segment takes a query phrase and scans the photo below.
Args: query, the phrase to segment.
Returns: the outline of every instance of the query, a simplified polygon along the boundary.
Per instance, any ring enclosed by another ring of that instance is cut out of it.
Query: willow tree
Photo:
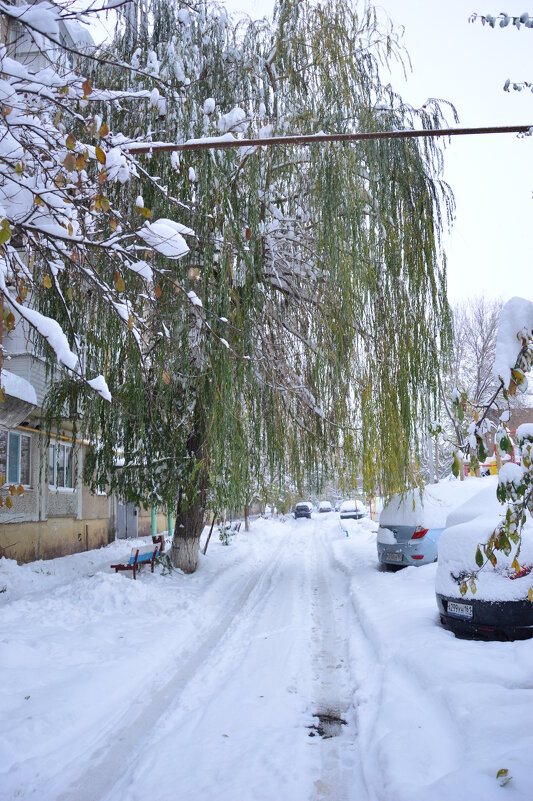
[[[193,231],[188,254],[178,262],[169,262],[158,252],[147,255],[158,299],[141,342],[142,359],[123,334],[99,342],[93,358],[105,364],[108,386],[116,401],[111,410],[94,398],[83,414],[97,444],[87,464],[96,483],[108,480],[123,495],[150,503],[171,502],[177,511],[172,560],[187,572],[195,569],[205,509],[245,502],[252,483],[290,476],[296,482],[336,466],[351,485],[362,469],[366,490],[393,491],[404,485],[416,458],[418,423],[427,414],[434,388],[436,338],[448,342],[448,313],[440,235],[453,201],[440,179],[441,152],[432,140],[405,140],[351,144],[158,154],[138,158],[142,197],[120,189],[124,216],[155,213],[159,219],[178,216]],[[360,12],[348,2],[284,2],[276,8],[274,22],[233,21],[224,10],[212,5],[154,0],[144,13],[127,13],[109,55],[138,69],[133,79],[123,70],[105,69],[108,88],[146,90],[152,72],[167,91],[150,95],[152,114],[145,118],[116,104],[101,107],[106,125],[137,139],[175,141],[224,134],[255,136],[323,131],[350,132],[445,126],[439,103],[431,101],[415,112],[380,77],[390,61],[403,55],[394,31],[369,7]],[[116,449],[125,455],[117,471]]]

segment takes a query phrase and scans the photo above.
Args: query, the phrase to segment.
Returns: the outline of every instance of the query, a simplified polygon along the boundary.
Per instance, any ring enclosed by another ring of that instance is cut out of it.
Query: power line
[[[122,145],[123,149],[133,153],[188,151],[256,147],[326,143],[333,142],[352,142],[385,139],[431,138],[450,136],[470,136],[494,134],[529,134],[533,131],[533,127],[529,125],[517,125],[517,126],[433,129],[423,130],[407,130],[359,133],[329,134],[323,133],[268,137],[253,139],[239,139],[222,137],[211,137],[192,140],[182,143],[169,144],[164,142],[155,142],[151,143],[141,142]]]

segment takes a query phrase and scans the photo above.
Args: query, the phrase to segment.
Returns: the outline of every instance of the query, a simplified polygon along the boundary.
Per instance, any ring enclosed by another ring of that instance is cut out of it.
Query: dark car
[[[529,518],[523,529],[518,572],[513,565],[515,549],[507,556],[499,551],[497,556],[498,562],[494,568],[488,563],[480,571],[474,561],[478,544],[486,542],[505,515],[505,508],[497,499],[493,484],[449,515],[446,528],[439,539],[436,596],[441,624],[458,637],[505,641],[533,638],[533,605],[528,598],[528,590],[533,584],[533,524]],[[475,584],[471,586],[468,576],[475,573]]]
[[[294,515],[295,519],[302,518],[311,518],[312,506],[311,502],[301,502],[296,504],[294,511]]]

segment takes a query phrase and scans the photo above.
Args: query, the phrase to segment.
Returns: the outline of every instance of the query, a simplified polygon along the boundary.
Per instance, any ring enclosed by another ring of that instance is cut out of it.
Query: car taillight
[[[412,539],[420,539],[424,537],[427,533],[429,529],[424,529],[419,526],[417,528],[412,536]]]
[[[416,560],[420,560],[424,558],[424,555],[422,554],[417,555],[413,554],[412,557],[412,558]]]

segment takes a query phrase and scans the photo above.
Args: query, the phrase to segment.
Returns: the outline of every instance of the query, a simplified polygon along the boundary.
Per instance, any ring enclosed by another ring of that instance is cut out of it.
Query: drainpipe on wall
[[[173,536],[173,524],[172,511],[170,507],[168,509],[168,536],[171,537]]]
[[[0,300],[0,374],[3,366],[3,327],[4,305],[4,297],[5,296],[1,295]]]
[[[156,508],[155,506],[151,506],[151,529],[152,537],[156,537],[157,535],[157,517]]]

